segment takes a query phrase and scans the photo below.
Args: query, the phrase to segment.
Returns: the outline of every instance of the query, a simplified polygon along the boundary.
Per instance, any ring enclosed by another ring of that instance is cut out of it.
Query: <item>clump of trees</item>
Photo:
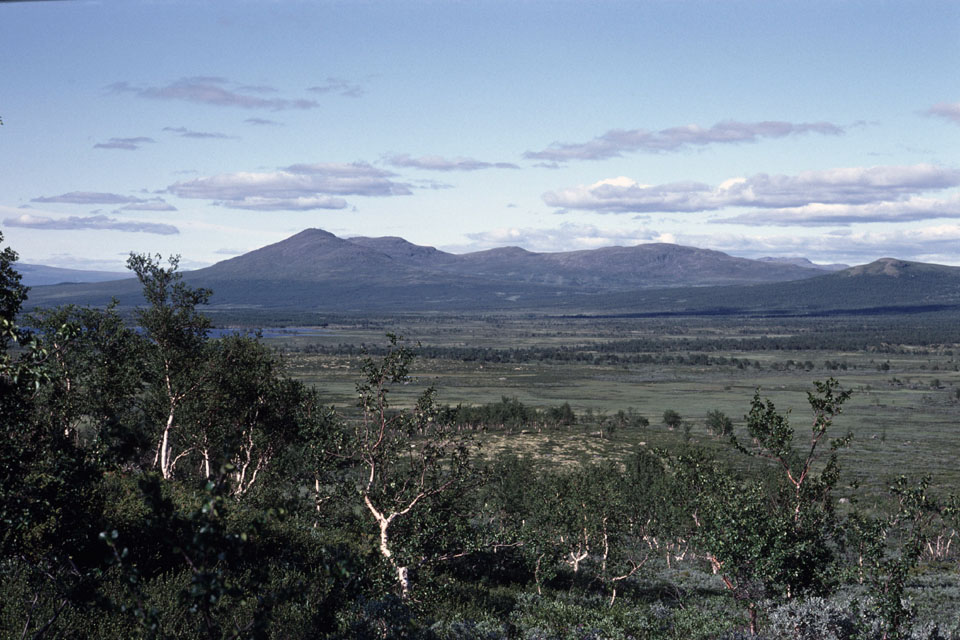
[[[568,427],[578,423],[578,418],[568,402],[544,410],[524,404],[514,397],[502,396],[499,402],[476,406],[459,404],[455,407],[444,406],[439,409],[443,420],[465,427],[476,428],[514,430],[523,428]]]
[[[707,429],[714,435],[720,437],[728,437],[733,435],[734,427],[732,420],[720,410],[712,410],[708,412],[705,422]]]
[[[666,409],[663,414],[663,424],[667,426],[671,430],[683,425],[683,417],[676,411],[672,409]]]
[[[538,410],[509,398],[482,407],[442,406],[428,387],[409,408],[393,404],[391,392],[410,383],[414,352],[396,335],[365,358],[354,412],[323,405],[316,391],[287,376],[280,358],[254,336],[209,337],[210,322],[200,309],[212,293],[186,284],[174,259],[133,255],[128,264],[143,285],[145,302],[131,328],[114,307],[42,309],[18,325],[18,313],[28,294],[13,266],[17,255],[5,248],[0,259],[0,637],[34,638],[434,638],[733,637],[742,632],[788,637],[907,638],[915,612],[906,594],[911,577],[938,537],[958,526],[956,498],[935,495],[926,482],[895,481],[889,499],[865,509],[838,507],[841,452],[850,440],[832,432],[849,394],[833,380],[817,384],[809,395],[810,427],[797,431],[769,400],[754,396],[741,434],[719,410],[707,414],[708,429],[730,440],[749,462],[733,470],[687,442],[670,451],[635,450],[621,459],[545,465],[513,454],[486,455],[475,427],[588,424],[607,438],[619,428],[649,425],[634,410],[576,416],[568,404]],[[855,589],[854,599],[838,605],[844,589]],[[663,423],[688,424],[667,411]]]

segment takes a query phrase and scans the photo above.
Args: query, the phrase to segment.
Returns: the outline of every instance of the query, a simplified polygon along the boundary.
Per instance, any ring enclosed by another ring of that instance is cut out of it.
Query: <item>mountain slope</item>
[[[110,281],[125,278],[128,274],[115,272],[70,269],[31,264],[17,263],[16,268],[22,277],[21,283],[26,286],[35,286],[65,283],[80,283]]]
[[[384,237],[356,237],[348,238],[347,241],[356,245],[382,253],[394,259],[410,264],[434,268],[453,263],[458,259],[456,255],[444,252],[432,247],[413,244],[400,237],[388,236]]]
[[[734,257],[718,251],[661,243],[655,243],[626,247],[609,247],[592,250],[550,254],[544,254],[547,263],[559,271],[594,274],[594,282],[601,285],[602,279],[611,278],[618,283],[618,288],[677,286],[698,286],[788,281],[819,276],[820,271],[791,265],[770,265],[747,259]]]
[[[308,229],[282,241],[221,262],[209,267],[191,272],[191,277],[207,280],[224,280],[255,277],[270,280],[312,280],[351,277],[368,277],[373,274],[398,267],[394,260],[382,252],[366,248],[319,229]]]
[[[814,263],[808,259],[803,257],[761,257],[756,260],[763,262],[779,264],[787,264],[826,271],[837,271],[849,268],[851,265],[837,263],[829,264],[820,264]]]
[[[835,310],[960,304],[960,268],[884,259],[871,264],[826,274],[821,270],[737,258],[715,251],[664,244],[655,244],[558,253],[535,253],[514,246],[458,255],[418,246],[396,237],[343,239],[320,229],[308,229],[287,239],[203,269],[183,274],[188,284],[213,288],[212,307],[230,308],[279,309],[343,313],[433,311],[519,310],[556,313],[823,313]],[[34,287],[28,304],[48,306],[69,303],[103,305],[116,296],[124,307],[142,303],[136,279],[115,282]]]
[[[604,296],[603,309],[648,309],[652,312],[707,314],[753,314],[760,313],[814,315],[841,313],[861,313],[910,312],[960,307],[960,267],[954,267],[884,258],[869,264],[853,267],[814,278],[780,283],[694,289],[669,289],[631,294]]]
[[[584,287],[591,291],[626,290],[672,286],[698,286],[786,281],[822,275],[822,271],[815,268],[788,264],[762,264],[757,261],[733,257],[721,252],[663,243],[552,253],[531,252],[518,247],[504,247],[459,255],[450,254],[428,247],[414,245],[400,238],[385,237],[381,238],[353,238],[349,241],[384,253],[407,265],[469,277],[566,287]]]

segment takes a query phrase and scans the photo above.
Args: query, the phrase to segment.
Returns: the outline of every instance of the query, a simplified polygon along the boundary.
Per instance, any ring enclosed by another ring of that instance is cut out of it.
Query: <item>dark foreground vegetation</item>
[[[636,411],[577,412],[567,402],[536,408],[510,397],[474,406],[441,404],[434,391],[411,377],[414,352],[395,336],[362,358],[353,409],[326,407],[319,391],[287,375],[277,354],[254,335],[209,336],[210,322],[199,310],[211,293],[185,285],[175,267],[136,255],[128,263],[142,284],[146,303],[132,326],[111,309],[57,308],[16,320],[26,294],[14,269],[15,253],[0,254],[0,636],[18,638],[741,638],[960,638],[960,581],[953,539],[960,524],[952,488],[931,486],[920,470],[890,482],[885,494],[863,496],[839,483],[850,439],[840,416],[851,395],[831,378],[809,386],[808,409],[788,417],[760,392],[743,398],[745,422],[739,431],[721,410],[710,411],[705,424],[732,455],[719,457],[692,441],[680,407],[663,413],[661,428],[686,432],[669,448],[636,447],[623,459],[550,464],[507,449],[493,455],[481,445],[491,432],[510,438],[527,430],[564,434],[581,432],[601,440],[618,431],[652,428]],[[415,402],[393,402],[415,386]]]

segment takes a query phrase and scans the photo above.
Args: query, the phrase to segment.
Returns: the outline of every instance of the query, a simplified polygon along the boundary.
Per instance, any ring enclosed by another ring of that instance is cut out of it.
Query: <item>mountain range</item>
[[[21,283],[27,286],[33,286],[69,283],[102,282],[129,277],[128,273],[88,270],[69,269],[35,264],[17,263],[16,270],[22,275]]]
[[[559,313],[819,313],[841,310],[942,308],[960,304],[960,268],[888,259],[848,269],[841,265],[819,266],[802,259],[748,260],[716,251],[669,244],[649,244],[569,252],[539,253],[512,246],[464,254],[452,254],[394,237],[341,238],[320,229],[308,229],[282,241],[183,275],[188,284],[212,289],[211,309],[294,310],[328,313],[377,313],[427,311],[517,311]],[[46,306],[67,303],[103,305],[115,296],[123,307],[142,303],[136,279],[33,287],[28,304]]]

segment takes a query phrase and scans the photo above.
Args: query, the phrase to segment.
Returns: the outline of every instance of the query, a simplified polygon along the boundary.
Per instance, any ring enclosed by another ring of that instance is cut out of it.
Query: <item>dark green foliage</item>
[[[577,422],[576,416],[569,403],[565,402],[557,407],[552,407],[547,410],[547,421],[552,424],[559,426],[571,426]]]
[[[51,355],[39,341],[16,327],[14,319],[25,292],[11,264],[16,255],[5,249],[0,256],[0,277],[3,320],[0,363],[0,487],[0,579],[20,587],[25,601],[30,603],[19,622],[23,634],[41,635],[55,624],[70,603],[89,603],[103,554],[95,542],[95,529],[99,526],[102,500],[97,489],[99,469],[85,451],[75,446],[61,425],[46,419],[41,393],[50,379],[45,367]],[[18,342],[24,350],[16,359],[8,351],[11,342]]]
[[[356,560],[349,552],[320,544],[309,527],[302,527],[281,510],[251,510],[229,498],[228,474],[223,473],[197,492],[170,491],[171,484],[154,475],[141,479],[137,486],[125,487],[128,515],[119,527],[100,535],[114,555],[114,579],[107,594],[114,608],[124,613],[126,623],[143,634],[164,637],[267,637],[270,631],[282,637],[315,637],[318,632],[336,629],[335,612],[349,604],[359,574]]]
[[[543,410],[525,405],[516,398],[502,396],[500,402],[477,406],[466,406],[461,404],[454,407],[445,406],[439,409],[442,419],[452,424],[473,428],[482,427],[490,429],[501,429],[540,428],[545,426],[568,427],[577,423],[578,418],[568,402]]]
[[[674,410],[668,408],[663,415],[663,424],[672,429],[679,427],[683,422],[682,416]]]
[[[17,253],[7,246],[0,250],[0,321],[4,322],[4,331],[0,338],[0,347],[6,348],[8,336],[7,332],[14,321],[16,316],[27,297],[28,288],[21,285],[21,276],[13,266],[18,258]],[[0,231],[0,243],[4,240]]]
[[[829,594],[839,580],[842,539],[834,509],[833,491],[839,472],[836,451],[849,442],[849,436],[825,444],[830,455],[823,468],[814,468],[823,451],[819,446],[850,393],[840,390],[837,381],[815,382],[816,391],[807,395],[813,415],[810,439],[798,447],[794,445],[794,432],[785,415],[778,412],[772,402],[755,395],[747,419],[747,428],[754,444],[749,449],[734,439],[734,444],[743,452],[773,461],[782,473],[772,489],[757,480],[745,480],[725,471],[698,453],[678,457],[679,472],[694,496],[691,507],[698,515],[696,535],[699,544],[735,599],[742,602],[750,614],[750,630],[756,630],[758,611],[765,600],[788,600],[805,595]]]
[[[733,433],[733,421],[720,410],[711,410],[706,417],[706,426],[709,431],[716,436],[721,437],[730,437]]]
[[[148,446],[145,419],[140,397],[143,391],[146,348],[143,338],[126,326],[112,305],[105,310],[69,307],[38,311],[30,317],[29,322],[48,351],[44,371],[48,380],[38,397],[42,417],[52,426],[62,427],[77,443],[94,451],[105,463],[114,464],[131,461],[137,454]]]
[[[161,350],[174,352],[178,355],[190,355],[204,341],[211,324],[208,318],[198,312],[196,307],[207,303],[212,293],[209,289],[189,287],[183,280],[182,274],[178,271],[179,256],[171,257],[168,261],[169,267],[165,268],[160,264],[161,256],[150,257],[144,254],[131,254],[127,262],[127,267],[134,272],[141,284],[144,297],[148,305],[137,313],[137,320],[149,338],[158,344]]]
[[[899,476],[889,489],[895,501],[895,510],[885,517],[865,516],[859,513],[852,514],[847,527],[847,532],[858,555],[858,578],[868,586],[867,611],[875,616],[884,640],[905,637],[916,610],[906,597],[908,578],[919,562],[926,543],[937,525],[942,526],[957,516],[956,498],[946,501],[938,499],[929,492],[929,478],[923,478],[916,483],[910,483],[905,476]]]
[[[187,287],[178,271],[178,257],[170,257],[168,269],[160,265],[160,257],[131,254],[127,264],[141,283],[148,306],[137,310],[136,317],[149,343],[147,375],[152,403],[148,416],[154,424],[156,447],[154,463],[166,480],[173,477],[176,465],[184,455],[196,447],[192,433],[181,426],[181,414],[185,402],[200,394],[200,390],[210,372],[205,366],[207,333],[212,323],[195,308],[207,302],[211,291]],[[210,476],[208,452],[204,456],[207,463],[206,475]]]
[[[344,453],[356,470],[352,477],[357,489],[351,502],[368,513],[378,530],[378,548],[383,561],[395,571],[397,585],[403,598],[409,597],[412,587],[411,570],[468,551],[474,546],[464,494],[474,482],[474,469],[471,463],[470,437],[447,423],[434,400],[434,388],[426,388],[411,411],[392,411],[388,396],[394,386],[409,383],[409,368],[414,354],[396,335],[388,334],[390,348],[382,359],[367,358],[363,366],[363,378],[357,385],[360,416],[346,442]]]
[[[202,351],[206,354],[198,392],[185,399],[180,421],[188,433],[184,440],[199,454],[195,457],[203,461],[204,477],[210,477],[210,470],[229,464],[228,480],[231,494],[237,497],[246,495],[268,471],[273,459],[297,439],[300,421],[308,417],[303,414],[304,404],[312,402],[309,392],[302,384],[283,375],[276,357],[266,346],[252,338],[235,334],[207,343]]]
[[[628,407],[626,411],[620,410],[612,417],[617,428],[625,428],[640,429],[648,427],[650,423],[646,417],[639,415],[634,407]]]
[[[236,498],[247,494],[266,473],[273,460],[298,438],[298,420],[304,416],[301,408],[310,396],[304,386],[283,376],[277,357],[254,337],[235,335],[209,340],[210,321],[196,308],[208,301],[211,291],[188,287],[177,270],[178,260],[172,257],[166,269],[149,256],[131,255],[127,265],[137,274],[149,305],[136,313],[146,338],[141,375],[147,390],[143,412],[154,443],[153,464],[165,478],[196,476],[208,481],[219,467],[230,464],[230,491]]]

